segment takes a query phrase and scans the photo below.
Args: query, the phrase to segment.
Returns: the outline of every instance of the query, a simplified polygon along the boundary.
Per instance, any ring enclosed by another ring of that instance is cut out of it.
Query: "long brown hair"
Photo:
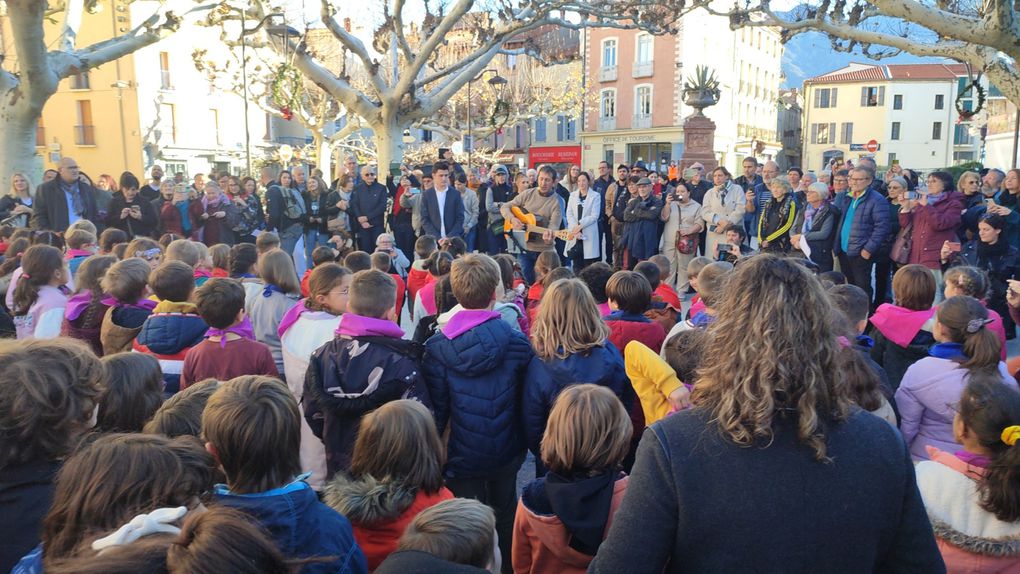
[[[541,457],[543,462],[551,471],[563,476],[592,476],[608,470],[618,469],[628,452],[633,429],[628,413],[618,398],[607,387],[591,384],[581,384],[567,387],[558,395],[548,417],[548,422],[541,443]]]
[[[318,296],[326,296],[333,289],[341,284],[345,278],[353,275],[350,270],[336,263],[325,263],[315,267],[309,277],[309,295],[305,302],[306,308],[316,311],[325,311],[335,315],[340,315],[342,310],[334,309],[328,309],[317,301]]]
[[[54,275],[64,267],[64,262],[60,249],[46,245],[33,245],[26,250],[21,260],[23,273],[19,279],[13,295],[13,315],[19,316],[28,314],[30,307],[37,301],[40,289],[48,284],[54,279]]]
[[[1001,355],[1001,343],[997,335],[987,327],[989,321],[987,309],[976,298],[961,295],[948,298],[940,305],[936,314],[936,320],[949,340],[963,345],[963,353],[966,358],[959,363],[972,374],[982,370],[993,371],[997,370]]]
[[[801,265],[789,259],[763,254],[745,259],[733,272],[719,302],[717,318],[710,328],[712,336],[705,354],[707,362],[700,370],[693,397],[696,404],[709,410],[720,432],[739,447],[766,444],[773,439],[775,420],[781,416],[796,420],[797,439],[813,449],[816,460],[827,461],[826,431],[829,424],[845,420],[850,405],[839,388],[841,384],[839,345],[829,309],[830,301],[817,278]]]
[[[583,281],[574,278],[557,280],[544,292],[541,305],[534,323],[531,327],[530,334],[536,355],[542,360],[563,359],[578,353],[583,353],[596,346],[604,345],[610,333],[610,329],[603,320],[594,299]]]
[[[261,277],[265,283],[275,285],[286,293],[300,293],[300,285],[293,262],[290,255],[279,249],[273,249],[262,256],[258,264]]]
[[[140,432],[145,424],[153,415],[162,403],[163,377],[158,360],[151,355],[132,352],[124,352],[105,356],[101,359],[108,375],[101,386],[101,392],[99,396],[96,429],[101,432]]]
[[[69,556],[85,538],[111,531],[126,523],[138,514],[158,508],[187,505],[211,487],[214,474],[214,460],[197,439],[190,437],[171,439],[154,435],[128,434],[112,434],[101,436],[83,447],[67,459],[56,478],[52,507],[43,522],[44,562]]]
[[[984,477],[978,481],[978,491],[982,508],[992,513],[1000,520],[1007,522],[1015,522],[1020,519],[1020,441],[1009,444],[1006,440],[1016,440],[1012,433],[1003,432],[1008,428],[1020,423],[1020,393],[1015,389],[1004,384],[998,373],[986,372],[972,377],[961,396],[959,415],[965,427],[990,454],[991,462]]]
[[[421,490],[429,494],[437,492],[443,487],[442,469],[445,462],[445,449],[436,429],[436,424],[427,408],[417,401],[404,399],[387,403],[363,418],[355,445],[349,473],[356,478],[368,475],[380,480],[400,482],[410,489]]]

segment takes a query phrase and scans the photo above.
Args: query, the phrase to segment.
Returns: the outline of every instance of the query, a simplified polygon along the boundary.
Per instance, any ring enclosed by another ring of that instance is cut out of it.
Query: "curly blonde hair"
[[[850,403],[842,391],[839,349],[828,298],[821,284],[806,268],[792,260],[764,254],[749,258],[735,269],[718,305],[717,319],[710,328],[712,337],[704,354],[707,360],[698,373],[698,383],[692,397],[696,404],[709,410],[720,431],[739,446],[767,445],[774,437],[774,422],[777,417],[795,418],[799,441],[811,447],[818,461],[827,461],[826,430],[829,424],[845,420]]]

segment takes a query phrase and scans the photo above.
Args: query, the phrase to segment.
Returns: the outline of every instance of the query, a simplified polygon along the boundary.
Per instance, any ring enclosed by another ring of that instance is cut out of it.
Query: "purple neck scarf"
[[[255,340],[255,336],[253,327],[247,314],[240,323],[223,329],[214,328],[210,327],[205,334],[206,339],[216,336],[220,337],[220,344],[221,348],[225,348],[227,341],[227,335],[231,333],[235,334],[244,339]]]

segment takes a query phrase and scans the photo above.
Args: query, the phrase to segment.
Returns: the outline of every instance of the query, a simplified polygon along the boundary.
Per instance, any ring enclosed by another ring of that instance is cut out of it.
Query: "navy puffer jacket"
[[[449,424],[448,460],[443,473],[449,478],[466,478],[485,477],[490,472],[504,467],[526,451],[521,421],[521,398],[526,380],[543,380],[547,377],[544,367],[534,353],[528,339],[497,317],[486,321],[451,339],[441,332],[427,340],[423,370],[433,404],[438,429],[441,435]]]
[[[572,354],[565,359],[552,359],[544,362],[549,376],[541,378],[529,378],[526,386],[523,410],[525,429],[528,447],[536,456],[540,456],[540,444],[553,403],[563,389],[573,384],[593,384],[606,387],[613,391],[629,411],[633,403],[635,395],[626,373],[623,359],[618,349],[607,341],[604,345],[591,348],[587,353]]]

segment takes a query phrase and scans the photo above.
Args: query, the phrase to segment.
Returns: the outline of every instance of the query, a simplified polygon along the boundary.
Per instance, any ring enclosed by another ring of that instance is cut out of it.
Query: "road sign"
[[[881,145],[875,140],[872,140],[867,143],[858,143],[850,144],[850,151],[864,151],[874,153],[881,149]]]

